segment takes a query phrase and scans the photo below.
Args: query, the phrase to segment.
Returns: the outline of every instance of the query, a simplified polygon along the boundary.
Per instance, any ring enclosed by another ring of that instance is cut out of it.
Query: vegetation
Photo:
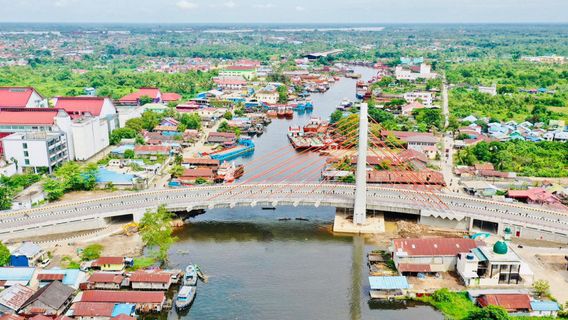
[[[0,243],[0,267],[8,265],[10,257],[10,252],[8,248],[1,242]]]
[[[176,241],[176,237],[173,236],[173,230],[172,226],[173,214],[167,211],[164,205],[161,205],[155,212],[148,210],[140,221],[139,228],[142,239],[145,245],[150,248],[154,257],[163,263],[167,261],[168,257],[168,251],[172,244]]]
[[[84,248],[82,252],[81,253],[81,260],[84,261],[89,261],[98,259],[101,255],[103,248],[103,246],[99,244],[91,244]]]
[[[0,210],[5,210],[10,209],[12,205],[12,201],[15,196],[26,188],[37,182],[41,179],[41,176],[36,174],[17,174],[10,177],[0,176]]]
[[[524,176],[555,177],[568,177],[568,144],[552,142],[540,142],[536,143],[516,140],[507,142],[482,142],[459,151],[456,156],[457,164],[464,165],[471,165],[482,162],[490,162],[499,170],[516,172]]]
[[[535,281],[532,286],[535,293],[539,298],[548,297],[550,294],[550,285],[548,281],[540,279],[540,280]]]
[[[60,167],[56,169],[53,176],[43,180],[43,187],[47,200],[52,201],[60,199],[65,193],[73,191],[84,191],[93,190],[96,185],[96,175],[97,169],[96,164],[81,165],[75,162],[66,162]]]
[[[152,257],[138,257],[133,259],[134,260],[133,267],[129,268],[132,272],[133,271],[140,269],[144,269],[148,268],[152,266],[156,263],[156,259]]]
[[[466,319],[473,312],[477,311],[479,308],[473,304],[471,300],[467,296],[467,292],[452,292],[445,288],[437,290],[430,296],[426,296],[416,299],[430,304],[440,311],[449,319],[453,319],[457,320]]]

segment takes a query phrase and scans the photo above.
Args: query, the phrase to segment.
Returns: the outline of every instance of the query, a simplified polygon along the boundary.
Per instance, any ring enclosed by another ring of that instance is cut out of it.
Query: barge
[[[232,160],[237,158],[240,156],[247,155],[253,153],[255,149],[255,145],[253,141],[248,137],[241,137],[238,141],[238,145],[233,147],[228,148],[208,154],[211,159],[219,160],[220,162]]]

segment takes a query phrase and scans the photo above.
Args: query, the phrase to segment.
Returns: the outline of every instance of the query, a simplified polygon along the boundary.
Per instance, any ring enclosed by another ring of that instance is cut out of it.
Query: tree
[[[89,261],[97,259],[100,257],[103,249],[103,246],[99,244],[91,244],[84,248],[84,249],[81,254],[81,259],[84,261]]]
[[[139,103],[140,105],[144,105],[150,103],[154,102],[152,101],[154,100],[150,97],[145,95],[139,98]]]
[[[199,130],[201,127],[201,120],[200,116],[196,113],[190,113],[192,114],[185,113],[180,117],[180,122],[185,125],[187,129]]]
[[[200,177],[196,179],[195,182],[195,183],[199,185],[206,184],[208,181],[204,178]]]
[[[170,170],[170,172],[171,176],[175,178],[179,177],[183,175],[185,169],[183,166],[179,165],[174,165]]]
[[[333,112],[330,117],[330,122],[333,123],[331,124],[336,123],[341,120],[343,116],[343,112],[339,110],[337,110]]]
[[[125,128],[128,128],[133,130],[136,132],[140,132],[145,129],[144,128],[143,121],[141,117],[137,118],[129,119],[125,124]]]
[[[135,155],[134,150],[130,149],[126,149],[128,150],[125,150],[124,154],[124,158],[127,159],[134,159]]]
[[[110,143],[114,145],[118,144],[123,139],[132,139],[136,137],[137,133],[137,131],[131,128],[127,127],[123,128],[118,128],[112,131],[111,135],[110,136]]]
[[[3,185],[0,185],[0,210],[6,210],[11,209],[12,203],[12,193],[8,187]]]
[[[452,295],[450,291],[446,288],[442,288],[435,291],[434,292],[432,295],[432,299],[437,302],[451,302],[452,300]]]
[[[59,180],[51,179],[45,179],[43,183],[43,189],[46,194],[46,199],[49,201],[54,201],[58,200],[64,195],[65,191],[65,189],[63,185]]]
[[[279,95],[279,99],[278,102],[283,104],[288,102],[288,88],[284,85],[282,85],[277,88],[277,90]]]
[[[163,262],[166,262],[168,258],[168,251],[172,244],[177,240],[173,235],[173,230],[172,226],[173,214],[168,211],[163,204],[154,212],[149,209],[144,215],[139,224],[140,228],[139,228],[142,239],[145,245],[150,248],[157,259]]]
[[[545,297],[549,295],[550,293],[550,285],[548,281],[542,279],[534,282],[532,286],[535,293],[539,298]]]
[[[232,112],[228,111],[223,114],[223,118],[227,120],[231,120],[233,119],[233,115]]]
[[[466,319],[469,320],[506,320],[510,319],[510,317],[505,309],[499,306],[489,305],[489,306],[470,312]]]
[[[10,255],[11,255],[9,250],[1,241],[0,243],[0,266],[5,266],[9,263]]]

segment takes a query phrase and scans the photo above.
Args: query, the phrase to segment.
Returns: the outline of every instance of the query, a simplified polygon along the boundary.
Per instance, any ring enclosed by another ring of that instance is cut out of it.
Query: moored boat
[[[182,286],[181,286],[176,296],[175,301],[175,306],[176,310],[184,310],[190,308],[194,301],[196,296],[196,290],[198,288],[194,286],[184,285]]]
[[[184,276],[183,281],[183,286],[196,286],[198,278],[196,265],[191,264],[186,267]]]
[[[217,172],[216,181],[229,183],[233,182],[244,175],[244,167],[242,164],[236,165],[233,161],[232,163],[224,162],[220,166]]]

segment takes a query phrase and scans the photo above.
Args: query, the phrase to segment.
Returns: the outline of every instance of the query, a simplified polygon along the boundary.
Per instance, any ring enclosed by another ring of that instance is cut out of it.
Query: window
[[[25,157],[29,157],[29,155],[28,151],[24,151],[24,155]]]
[[[23,143],[23,148],[26,149],[28,148],[28,144],[27,143]]]
[[[25,165],[29,165],[30,163],[29,159],[25,159],[24,161]]]

